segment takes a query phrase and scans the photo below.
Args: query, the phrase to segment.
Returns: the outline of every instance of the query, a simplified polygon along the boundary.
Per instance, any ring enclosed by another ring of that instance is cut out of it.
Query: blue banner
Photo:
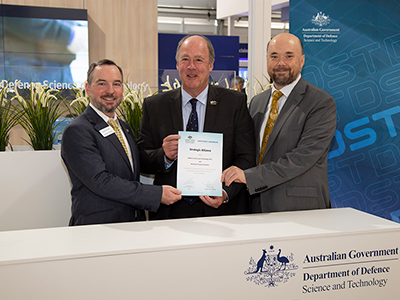
[[[213,70],[210,74],[210,80],[211,84],[217,84],[229,88],[231,80],[235,77],[238,72],[239,64],[239,36],[214,36],[206,35],[210,40],[213,45],[215,53],[215,60]],[[161,90],[165,90],[167,85],[175,89],[180,83],[179,73],[176,69],[176,61],[175,59],[176,49],[179,42],[187,34],[176,34],[158,33],[158,48],[159,88]]]
[[[305,79],[329,92],[336,99],[338,119],[336,133],[329,152],[328,171],[332,207],[351,207],[399,222],[400,214],[400,135],[400,44],[400,2],[393,0],[380,1],[376,0],[364,1],[354,0],[340,1],[324,0],[291,0],[290,5],[290,31],[303,41],[306,59],[302,74]]]

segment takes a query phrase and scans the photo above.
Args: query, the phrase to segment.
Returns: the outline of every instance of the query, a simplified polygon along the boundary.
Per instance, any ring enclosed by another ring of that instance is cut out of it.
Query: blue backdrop
[[[379,1],[375,0],[366,1],[354,0],[340,1],[324,0],[291,0],[290,5],[290,31],[303,41],[306,58],[302,74],[304,78],[327,91],[336,99],[338,119],[336,134],[330,149],[328,165],[329,183],[332,203],[333,207],[353,207],[389,219],[399,222],[400,212],[399,194],[400,190],[400,101],[400,2],[392,0]]]
[[[239,63],[239,36],[228,36],[206,35],[210,40],[213,45],[215,53],[215,59],[213,71],[210,73],[210,82],[219,82],[222,86],[226,87],[226,82],[230,83],[232,78],[238,73]],[[176,61],[175,59],[176,49],[179,42],[186,34],[176,34],[158,33],[158,56],[159,78],[159,84],[160,90],[163,89],[161,85],[165,82],[167,74],[168,76],[169,74],[171,85],[175,78],[176,78],[180,81],[179,75],[176,69]]]

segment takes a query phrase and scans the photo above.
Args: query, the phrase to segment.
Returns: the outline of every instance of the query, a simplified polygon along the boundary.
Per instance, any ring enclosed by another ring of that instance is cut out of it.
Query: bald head
[[[302,69],[305,60],[302,43],[299,38],[292,34],[287,33],[283,33],[276,36],[268,43],[267,50],[267,64],[268,73],[273,82],[274,86],[279,90],[285,86],[295,81],[298,77]]]
[[[272,39],[268,42],[267,47],[267,53],[269,48],[270,43],[275,43],[280,41],[281,40],[288,40],[292,41],[293,44],[298,44],[301,50],[301,54],[303,55],[304,54],[303,45],[302,41],[296,36],[292,34],[288,33],[284,33],[276,35],[273,39]]]

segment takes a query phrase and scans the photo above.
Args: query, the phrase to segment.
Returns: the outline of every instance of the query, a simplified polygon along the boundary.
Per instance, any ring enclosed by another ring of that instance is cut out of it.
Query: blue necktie
[[[198,131],[198,117],[197,113],[196,108],[197,99],[194,99],[194,98],[190,100],[190,102],[192,106],[192,110],[190,115],[188,121],[186,128],[186,131]],[[199,197],[189,196],[185,196],[184,198],[191,206],[198,198]]]
[[[196,108],[197,99],[194,99],[194,98],[190,100],[190,102],[192,106],[192,110],[186,127],[186,131],[198,131],[198,117],[197,113]]]

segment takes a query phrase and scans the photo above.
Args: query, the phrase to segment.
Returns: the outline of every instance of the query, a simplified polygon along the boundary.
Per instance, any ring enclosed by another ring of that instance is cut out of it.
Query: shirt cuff
[[[168,162],[166,157],[164,154],[164,161],[165,169],[169,169],[175,161],[175,160],[171,162]]]

